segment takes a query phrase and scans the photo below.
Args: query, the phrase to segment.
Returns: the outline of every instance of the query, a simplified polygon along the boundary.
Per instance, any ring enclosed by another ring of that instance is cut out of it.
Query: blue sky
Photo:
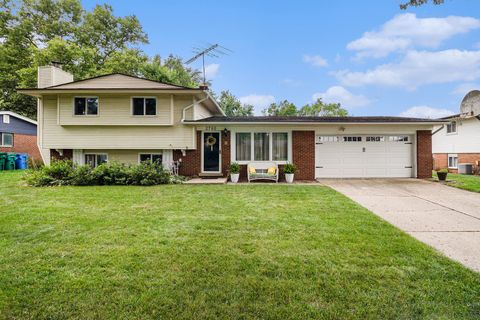
[[[404,11],[399,9],[399,0],[358,1],[161,1],[105,1],[112,5],[116,15],[137,15],[151,42],[141,48],[151,55],[158,54],[165,56],[171,53],[187,59],[193,55],[192,47],[218,43],[232,50],[232,55],[207,59],[210,80],[214,91],[228,89],[243,101],[254,104],[258,115],[269,102],[287,99],[300,106],[320,96],[327,102],[340,102],[354,115],[398,115],[435,117],[458,111],[461,100],[468,90],[480,87],[480,2],[473,0],[447,0],[444,5],[437,6],[429,5]],[[85,8],[91,8],[103,1],[83,1]],[[194,66],[200,68],[198,61]]]

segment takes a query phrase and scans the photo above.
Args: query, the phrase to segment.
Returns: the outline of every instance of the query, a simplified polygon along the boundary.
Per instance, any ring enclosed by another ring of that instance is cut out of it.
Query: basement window
[[[139,154],[139,163],[146,162],[148,162],[162,164],[162,154],[147,154],[141,153],[143,154]]]
[[[85,154],[85,164],[88,165],[89,165],[94,168],[101,164],[106,163],[108,160],[108,154]]]
[[[448,168],[455,169],[459,168],[458,167],[458,155],[456,154],[448,154]]]
[[[13,147],[13,134],[11,133],[0,133],[0,146],[5,147]]]

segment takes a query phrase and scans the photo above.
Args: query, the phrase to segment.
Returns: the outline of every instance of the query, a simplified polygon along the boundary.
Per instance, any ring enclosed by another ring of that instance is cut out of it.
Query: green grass
[[[464,175],[458,174],[448,173],[447,178],[447,180],[446,184],[450,186],[470,191],[475,192],[480,192],[480,176],[470,175]],[[437,176],[435,172],[433,174],[433,178],[437,179]]]
[[[480,275],[444,257],[390,225],[335,191],[322,186],[278,185],[236,185],[208,186],[174,185],[151,187],[68,187],[34,188],[19,185],[19,172],[2,172],[0,176],[0,319],[254,319],[478,319],[480,315]]]

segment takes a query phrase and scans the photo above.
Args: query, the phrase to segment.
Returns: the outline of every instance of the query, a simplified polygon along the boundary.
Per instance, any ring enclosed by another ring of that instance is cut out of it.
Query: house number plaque
[[[206,126],[205,129],[205,131],[217,131],[216,127],[214,126]]]

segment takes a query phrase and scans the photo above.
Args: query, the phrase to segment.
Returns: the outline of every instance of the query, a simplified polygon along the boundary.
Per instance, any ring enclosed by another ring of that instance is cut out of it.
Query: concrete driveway
[[[414,179],[321,179],[320,182],[344,194],[387,221],[421,241],[430,245],[449,257],[480,273],[480,194],[466,191],[442,185],[438,183]]]

